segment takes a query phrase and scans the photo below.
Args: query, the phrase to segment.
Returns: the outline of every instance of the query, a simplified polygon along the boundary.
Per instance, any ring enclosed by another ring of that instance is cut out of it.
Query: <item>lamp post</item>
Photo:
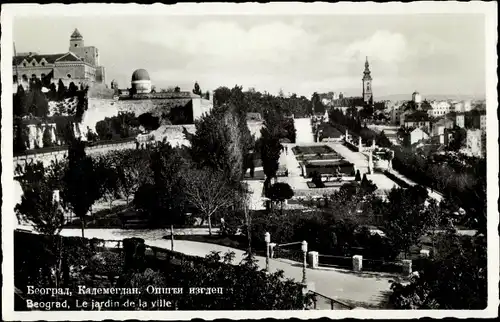
[[[307,246],[307,242],[304,240],[302,243],[301,248],[303,252],[303,277],[302,282],[305,286],[307,280],[306,279],[306,267],[307,251],[308,247]]]
[[[265,233],[266,251],[266,270],[268,273],[269,269],[269,249],[270,245],[269,245],[271,240],[270,233],[268,232]]]

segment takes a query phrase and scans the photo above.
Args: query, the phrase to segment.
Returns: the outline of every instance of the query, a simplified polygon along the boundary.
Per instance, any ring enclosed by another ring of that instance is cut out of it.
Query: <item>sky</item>
[[[185,90],[191,90],[195,81],[199,83],[202,90],[212,90],[220,86],[242,85],[244,89],[251,88],[277,94],[281,88],[285,94],[294,93],[310,97],[313,92],[342,92],[348,96],[360,96],[362,92],[362,77],[366,55],[369,61],[373,79],[374,98],[391,95],[410,94],[416,90],[423,95],[485,95],[485,34],[484,17],[479,14],[410,14],[402,15],[298,15],[278,16],[274,15],[136,16],[27,17],[15,17],[13,28],[13,39],[18,52],[63,53],[68,51],[70,35],[76,27],[83,36],[86,46],[95,46],[99,49],[101,65],[106,67],[106,83],[116,80],[121,88],[128,88],[133,70],[140,68],[146,69],[157,89],[178,86]]]

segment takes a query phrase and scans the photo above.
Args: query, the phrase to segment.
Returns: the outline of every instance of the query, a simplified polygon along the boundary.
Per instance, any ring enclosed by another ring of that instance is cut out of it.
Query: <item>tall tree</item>
[[[153,176],[153,184],[147,182],[140,186],[134,197],[134,203],[137,208],[141,210],[149,216],[149,224],[155,227],[159,225],[183,223],[184,219],[185,198],[183,192],[183,181],[182,176],[184,164],[184,160],[180,157],[179,152],[167,143],[161,143],[153,151],[151,157],[151,168]]]
[[[236,204],[234,190],[227,182],[224,173],[208,168],[203,169],[195,170],[191,169],[185,172],[184,181],[185,179],[185,186],[184,191],[187,201],[191,204],[207,219],[209,227],[209,235],[212,235],[212,216],[217,212]]]
[[[60,78],[58,84],[57,88],[57,92],[58,100],[63,100],[66,96],[67,89],[66,88],[62,80]]]
[[[193,160],[197,163],[199,167],[207,167],[224,172],[229,181],[239,183],[243,176],[243,161],[242,132],[240,126],[240,120],[234,106],[225,105],[214,109],[195,123],[196,129],[196,134],[189,138],[191,145],[191,155]]]
[[[416,186],[407,189],[397,188],[393,188],[388,195],[388,202],[387,207],[382,214],[385,218],[384,231],[387,236],[391,241],[394,248],[403,252],[407,256],[411,247],[420,243],[420,239],[425,233],[429,225],[429,214],[426,210],[425,202],[428,197],[428,192],[424,187]]]
[[[101,196],[102,190],[93,159],[85,154],[85,143],[79,140],[75,140],[70,143],[68,154],[68,166],[63,178],[64,184],[62,194],[63,200],[74,213],[81,220],[82,238],[84,234],[86,216],[92,206]]]
[[[273,134],[270,129],[265,125],[261,130],[261,136],[259,144],[261,157],[262,161],[263,170],[266,176],[266,180],[264,184],[264,189],[268,189],[270,185],[272,178],[275,178],[279,167],[279,159],[281,152],[282,146],[279,141],[279,137]]]

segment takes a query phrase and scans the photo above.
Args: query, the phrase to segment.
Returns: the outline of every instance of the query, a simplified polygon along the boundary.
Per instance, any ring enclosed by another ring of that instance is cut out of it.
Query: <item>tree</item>
[[[389,148],[393,145],[382,130],[376,138],[376,145],[382,147]]]
[[[272,201],[276,201],[280,202],[281,213],[283,213],[283,205],[284,201],[290,199],[294,196],[294,192],[292,188],[291,188],[289,184],[281,182],[278,182],[274,184],[266,191],[266,197],[270,198]]]
[[[355,180],[356,181],[361,181],[361,175],[359,169],[356,171]]]
[[[268,189],[272,178],[275,178],[279,167],[279,159],[281,152],[282,146],[279,141],[279,137],[273,134],[266,124],[261,130],[260,147],[260,151],[262,162],[263,170],[266,176],[266,180],[264,184],[264,189]]]
[[[22,117],[26,115],[26,94],[22,85],[17,86],[17,91],[13,98],[13,116],[16,117]]]
[[[196,82],[195,82],[193,90],[193,93],[201,96],[202,94],[202,92],[198,83]]]
[[[111,130],[107,121],[106,120],[102,120],[96,123],[96,128],[97,136],[98,134],[100,140],[110,140],[112,137]]]
[[[179,154],[178,150],[174,149],[169,143],[160,143],[152,152],[150,165],[153,177],[153,184],[145,183],[139,187],[134,197],[134,203],[138,209],[143,211],[149,218],[149,224],[155,227],[166,224],[180,224],[185,220],[184,216],[185,202],[183,191],[184,184],[182,178],[183,168],[185,163]]]
[[[46,125],[44,130],[42,140],[44,148],[45,147],[50,147],[53,145],[52,138],[51,127],[50,127],[47,125]]]
[[[209,227],[209,235],[212,235],[212,217],[215,213],[231,206],[235,204],[235,196],[234,191],[225,178],[224,173],[209,168],[199,169],[200,170],[192,169],[187,170],[184,175],[185,185],[184,193],[188,202],[193,205],[196,209],[202,213],[203,217],[207,219]]]
[[[68,93],[66,94],[70,97],[73,97],[77,95],[78,89],[78,88],[73,81],[69,85],[68,89]]]
[[[62,192],[63,200],[81,221],[82,237],[84,237],[85,222],[85,218],[92,206],[102,195],[102,191],[95,167],[95,163],[85,152],[85,143],[79,140],[75,140],[70,143],[68,154],[68,166],[63,177],[64,187]]]
[[[487,303],[487,250],[485,237],[461,237],[452,231],[443,235],[438,246],[437,256],[429,260],[418,274],[412,278],[409,284],[405,285],[394,283],[390,288],[394,291],[390,296],[390,301],[395,309],[433,309],[474,310],[486,309]]]
[[[450,143],[449,144],[448,148],[452,151],[458,152],[465,145],[467,134],[466,130],[462,128],[455,126],[452,133],[452,139]]]
[[[419,186],[415,186],[407,189],[397,188],[393,188],[388,195],[388,203],[386,209],[381,212],[385,220],[384,225],[384,231],[386,235],[391,241],[394,248],[403,252],[407,256],[411,247],[420,243],[420,239],[424,234],[429,226],[428,215],[424,204],[428,197],[428,191],[423,187]]]
[[[189,138],[191,145],[190,151],[192,160],[194,160],[200,168],[207,167],[224,172],[229,181],[237,186],[243,177],[243,171],[244,149],[242,145],[242,130],[240,126],[240,119],[234,106],[227,106],[213,109],[211,112],[195,122],[196,129],[196,133]]]
[[[181,91],[179,86],[177,86],[174,88],[174,92],[176,93],[179,93]]]
[[[114,151],[115,156],[111,155],[109,157],[116,159],[116,164],[120,190],[125,196],[127,204],[128,206],[130,197],[134,194],[143,183],[153,183],[150,165],[150,159],[149,150],[145,149],[129,149],[131,150]]]
[[[66,88],[62,80],[60,78],[58,83],[57,90],[57,96],[59,101],[63,100],[66,96],[66,92],[67,92]]]
[[[24,172],[21,186],[23,187],[23,195],[20,203],[15,206],[15,211],[19,216],[32,222],[34,225],[35,230],[43,234],[54,235],[58,235],[61,230],[64,223],[64,212],[59,202],[54,201],[54,191],[57,187],[50,173],[54,173],[53,169],[46,169],[41,163],[34,167],[27,166]],[[45,172],[49,173],[46,176]]]

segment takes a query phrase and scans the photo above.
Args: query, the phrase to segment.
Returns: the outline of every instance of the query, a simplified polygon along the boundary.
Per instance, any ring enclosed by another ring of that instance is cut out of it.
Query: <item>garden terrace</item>
[[[301,154],[304,155],[328,154],[335,153],[333,149],[326,145],[320,145],[318,146],[296,146],[292,148],[294,154],[299,155]]]

